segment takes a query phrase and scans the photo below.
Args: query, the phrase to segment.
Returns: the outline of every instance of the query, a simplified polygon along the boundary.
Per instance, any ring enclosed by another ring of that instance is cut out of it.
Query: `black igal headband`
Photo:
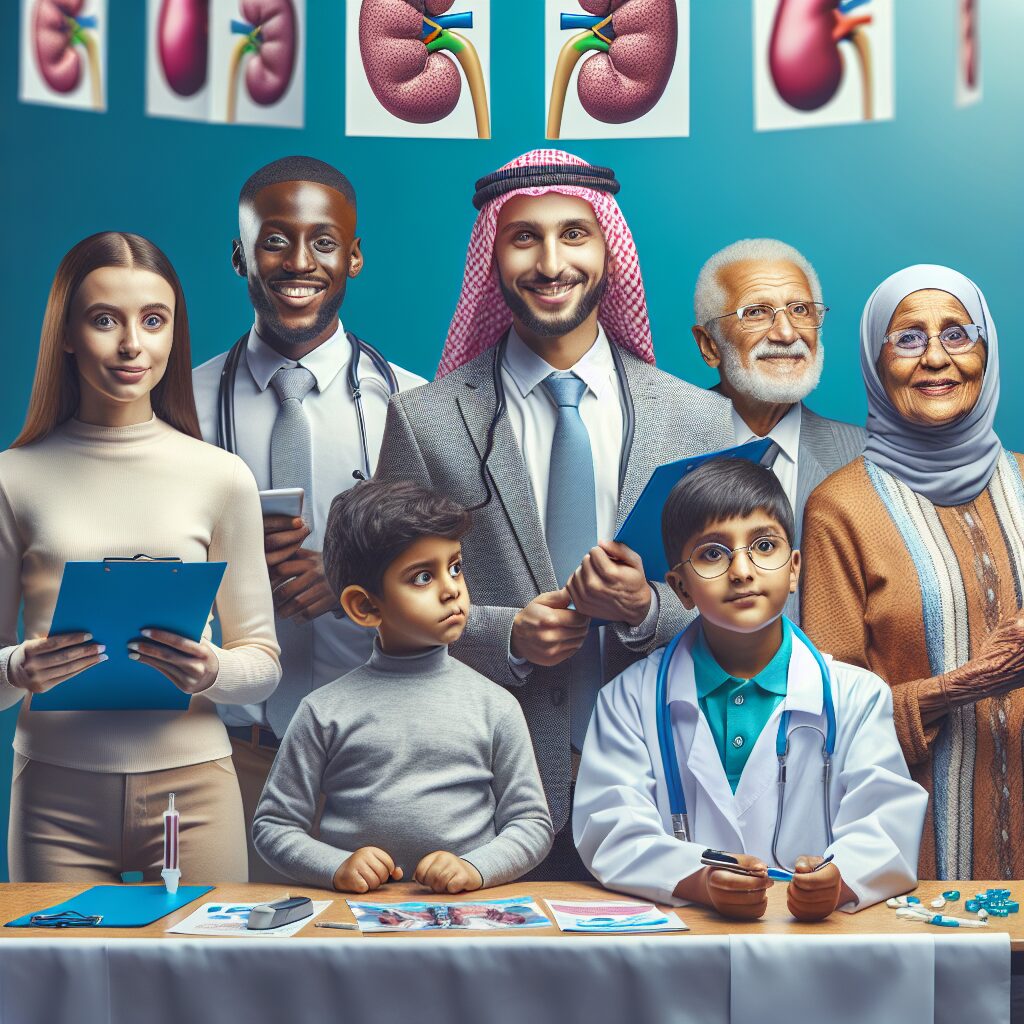
[[[548,164],[542,165],[513,167],[494,172],[483,177],[476,182],[473,204],[478,211],[487,203],[502,195],[525,188],[559,186],[575,186],[608,193],[614,196],[621,187],[610,168],[591,165],[563,164]]]

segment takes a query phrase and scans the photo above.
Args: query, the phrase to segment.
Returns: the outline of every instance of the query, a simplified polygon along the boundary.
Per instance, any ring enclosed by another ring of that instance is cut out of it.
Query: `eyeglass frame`
[[[67,928],[82,927],[91,927],[98,926],[103,921],[103,915],[86,915],[76,910],[68,909],[52,913],[39,913],[31,915],[28,923],[28,927]]]
[[[883,336],[883,344],[890,344],[895,358],[906,359],[919,359],[928,351],[930,340],[937,340],[947,355],[953,356],[966,354],[971,351],[979,341],[984,341],[987,345],[987,339],[983,326],[971,323],[969,324],[951,324],[936,335],[926,336],[925,341],[925,347],[918,353],[908,353],[900,352],[895,343],[891,338],[896,335],[906,334],[915,331],[923,335],[923,330],[919,328],[906,328],[888,333]],[[947,331],[956,328],[965,330],[972,327],[977,331],[977,335],[968,346],[955,352],[950,352],[942,341],[940,336]]]
[[[784,537],[780,534],[765,533],[755,538],[750,544],[740,546],[730,549],[727,545],[714,541],[696,545],[691,549],[690,556],[685,560],[676,563],[670,571],[674,571],[683,565],[690,564],[692,569],[699,578],[707,580],[717,579],[724,575],[728,572],[736,553],[740,551],[746,551],[748,558],[755,567],[764,572],[777,571],[785,567],[791,561],[794,550],[793,545]],[[776,539],[784,542],[789,549],[788,558],[778,566],[771,568],[765,568],[759,565],[756,560],[751,557],[750,550],[755,543],[766,538]],[[705,576],[696,569],[692,562],[693,555],[700,548],[717,547],[729,553],[729,558],[723,571],[714,576]]]
[[[772,307],[766,302],[754,302],[746,304],[733,311],[711,318],[703,325],[707,328],[712,322],[732,316],[736,316],[742,329],[748,333],[753,334],[760,332],[760,328],[752,329],[744,326],[743,313],[748,309],[758,306],[764,306],[773,309],[773,316],[767,327],[764,328],[762,333],[766,333],[772,329],[779,312],[785,311],[792,326],[792,318],[788,310],[789,305],[800,304],[820,308],[820,318],[818,323],[815,327],[806,329],[820,330],[823,324],[825,316],[831,309],[823,303],[812,300],[795,300],[780,307]]]

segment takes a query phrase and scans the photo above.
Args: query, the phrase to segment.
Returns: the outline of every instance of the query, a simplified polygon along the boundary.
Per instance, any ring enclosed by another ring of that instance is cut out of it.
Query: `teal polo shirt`
[[[755,679],[746,680],[730,676],[716,661],[701,630],[692,648],[692,654],[698,703],[710,727],[731,788],[735,792],[744,767],[755,742],[776,708],[783,700],[787,692],[789,666],[792,650],[792,630],[784,619],[782,644],[771,661]]]

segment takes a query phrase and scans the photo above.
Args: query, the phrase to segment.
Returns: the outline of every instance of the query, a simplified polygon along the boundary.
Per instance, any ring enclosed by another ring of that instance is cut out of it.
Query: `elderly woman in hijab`
[[[891,684],[897,731],[913,777],[931,793],[918,874],[923,878],[1024,878],[1024,749],[1024,615],[1021,610],[1024,587],[1024,457],[1005,451],[993,428],[999,393],[998,337],[984,297],[973,281],[946,267],[922,265],[901,270],[882,283],[870,298],[861,322],[861,364],[868,397],[868,442],[863,456],[826,479],[809,497],[804,523],[804,629],[820,648],[840,660],[869,668]]]

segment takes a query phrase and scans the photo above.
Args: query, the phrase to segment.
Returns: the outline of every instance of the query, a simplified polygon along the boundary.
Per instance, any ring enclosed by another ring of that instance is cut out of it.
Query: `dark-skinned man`
[[[323,575],[322,536],[333,497],[373,470],[381,440],[389,395],[395,384],[404,389],[423,383],[423,379],[392,365],[393,381],[387,381],[387,365],[346,332],[338,317],[349,280],[359,275],[364,262],[356,226],[356,196],[350,181],[336,168],[308,156],[282,158],[257,170],[242,187],[239,198],[239,237],[234,240],[231,261],[236,274],[247,281],[255,322],[231,352],[221,354],[194,370],[195,395],[205,440],[235,449],[253,471],[261,490],[301,486],[305,492],[301,518],[268,514],[264,519],[266,558],[273,590],[283,674],[279,689],[264,705],[220,708],[230,734],[248,827],[281,738],[302,697],[365,662],[371,647],[369,634],[336,614],[337,603]],[[254,851],[249,839],[250,881],[281,881]],[[357,358],[358,398],[351,387],[352,359]]]

